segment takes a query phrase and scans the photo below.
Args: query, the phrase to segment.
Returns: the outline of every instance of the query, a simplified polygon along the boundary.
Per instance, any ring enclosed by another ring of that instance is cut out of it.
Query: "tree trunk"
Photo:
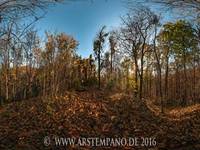
[[[183,62],[184,60],[183,64],[184,70],[184,88],[183,91],[184,89],[183,93],[184,91],[183,96],[182,98],[183,98],[182,102],[184,107],[187,103],[186,101],[187,95],[187,79],[186,66],[186,55],[184,52],[183,56],[184,54],[183,58],[184,56],[183,60],[184,58]]]
[[[169,65],[168,64],[170,63],[168,61],[170,61],[168,60],[168,56],[166,57],[166,67],[165,66],[166,70],[165,70],[165,86],[164,86],[165,87],[165,99],[168,99],[168,71],[169,71]],[[168,54],[167,54],[168,55]]]
[[[142,52],[141,56],[142,54],[141,59],[141,63],[140,61],[141,65],[141,66],[140,70],[141,68],[140,72],[141,70],[140,79],[140,86],[139,99],[142,100],[143,88],[143,71],[144,59],[143,61],[144,57],[144,43],[142,48]]]
[[[137,57],[136,52],[134,55],[135,69],[135,73],[134,74],[135,78],[134,76],[135,82],[134,93],[136,100],[138,97],[138,70]]]
[[[195,56],[193,62],[194,63],[193,70],[193,88],[192,86],[193,93],[193,97],[192,95],[193,99],[193,102],[196,102],[196,71],[195,60]]]
[[[159,89],[159,93],[161,105],[161,111],[163,114],[163,101],[162,86],[162,79],[161,64],[160,59],[158,55],[158,53],[156,49],[156,40],[157,30],[157,26],[155,26],[155,30],[154,41],[154,52],[156,59],[157,63],[157,67],[158,79]]]
[[[100,76],[100,62],[101,64],[100,59],[100,51],[101,51],[99,47],[98,56],[98,86],[99,90],[101,85],[100,86],[101,82],[100,84],[101,81]]]

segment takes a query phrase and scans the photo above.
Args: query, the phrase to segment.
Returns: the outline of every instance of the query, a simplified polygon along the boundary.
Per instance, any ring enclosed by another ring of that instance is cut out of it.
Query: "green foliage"
[[[81,88],[81,83],[80,79],[75,79],[73,82],[74,88],[77,90]]]
[[[116,80],[112,79],[111,79],[107,82],[106,87],[108,89],[113,89],[116,85]]]
[[[95,40],[93,44],[93,49],[95,53],[96,56],[101,55],[101,54],[103,50],[103,45],[105,42],[106,38],[108,35],[107,31],[106,33],[105,30],[106,26],[103,26],[99,32],[96,36]]]
[[[98,82],[96,77],[91,77],[87,79],[83,82],[83,86],[90,87],[96,86]]]
[[[183,57],[183,55],[188,56],[191,54],[192,49],[196,48],[197,42],[195,39],[195,36],[194,31],[190,23],[187,22],[182,20],[180,20],[175,23],[168,23],[163,26],[164,28],[162,34],[162,38],[164,42],[170,44],[167,46],[171,46],[171,53],[173,53],[177,59]]]
[[[93,44],[93,51],[94,49],[95,59],[99,60],[98,61],[98,81],[99,79],[98,85],[100,89],[100,82],[101,84],[100,77],[101,79],[100,75],[101,77],[100,73],[102,68],[101,69],[101,64],[102,64],[101,60],[103,49],[104,44],[107,36],[108,36],[109,33],[105,32],[105,30],[106,26],[103,26],[96,36],[96,37]]]

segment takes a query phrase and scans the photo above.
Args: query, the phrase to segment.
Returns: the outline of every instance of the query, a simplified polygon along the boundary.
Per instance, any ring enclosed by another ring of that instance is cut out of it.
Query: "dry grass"
[[[171,116],[177,117],[181,117],[184,116],[189,115],[198,111],[200,111],[200,104],[194,104],[196,105],[189,106],[182,108],[177,108],[170,110],[167,114]]]
[[[149,100],[145,102],[147,103],[146,104],[149,109],[155,116],[162,116],[162,118],[165,118],[169,120],[180,121],[186,119],[188,119],[192,117],[198,112],[200,112],[200,104],[197,104],[185,107],[175,108],[171,109],[165,108],[164,110],[164,114],[165,115],[161,114],[161,108],[157,105],[155,105],[153,101]]]

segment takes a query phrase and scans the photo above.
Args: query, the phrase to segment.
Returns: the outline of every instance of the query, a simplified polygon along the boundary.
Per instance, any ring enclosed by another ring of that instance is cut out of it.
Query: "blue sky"
[[[93,45],[93,40],[96,34],[103,25],[106,25],[108,31],[120,25],[120,16],[126,14],[127,10],[124,6],[123,0],[84,0],[77,2],[70,2],[62,4],[57,5],[49,8],[47,13],[45,17],[38,22],[36,26],[38,29],[40,36],[44,38],[44,31],[59,32],[64,32],[69,35],[73,36],[75,39],[79,41],[78,53],[84,57],[86,57],[92,53]]]

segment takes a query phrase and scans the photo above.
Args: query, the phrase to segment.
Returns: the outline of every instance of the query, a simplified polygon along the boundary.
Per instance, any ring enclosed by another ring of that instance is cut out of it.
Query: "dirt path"
[[[133,149],[145,149],[152,148],[153,150],[162,149],[171,149],[190,150],[200,149],[200,145],[199,141],[200,137],[200,116],[198,113],[191,121],[190,119],[181,121],[170,121],[156,116],[145,107],[138,107],[137,103],[133,101],[130,96],[122,94],[105,94],[104,92],[96,93],[91,92],[73,93],[68,92],[63,96],[53,98],[40,98],[27,101],[23,101],[10,104],[0,110],[0,149],[27,149],[66,149],[66,147],[56,147],[54,143],[48,147],[44,145],[44,137],[48,136],[51,137],[55,136],[64,137],[113,137],[111,138],[120,137],[139,137],[156,138],[156,146],[146,147],[130,147]],[[127,147],[110,147],[110,149],[127,149]],[[81,149],[90,149],[93,147],[81,147]],[[71,147],[70,145],[69,149],[76,149],[79,147]]]

